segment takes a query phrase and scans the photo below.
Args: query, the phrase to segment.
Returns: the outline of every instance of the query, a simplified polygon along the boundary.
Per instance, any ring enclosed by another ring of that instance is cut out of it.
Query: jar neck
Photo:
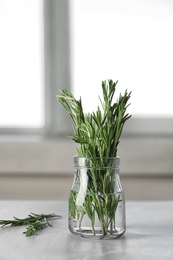
[[[76,155],[75,157],[74,155],[74,167],[77,168],[85,167],[88,168],[115,168],[119,169],[120,167],[120,159],[117,155],[117,157],[106,157],[100,158],[102,157],[81,157]]]

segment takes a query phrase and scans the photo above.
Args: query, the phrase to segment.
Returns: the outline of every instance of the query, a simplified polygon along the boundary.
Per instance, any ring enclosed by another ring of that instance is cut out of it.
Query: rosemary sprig
[[[0,220],[0,224],[1,228],[8,225],[13,226],[19,226],[28,225],[25,232],[22,232],[27,236],[37,235],[37,230],[40,230],[46,227],[47,226],[51,226],[49,222],[48,223],[48,219],[56,218],[60,218],[62,216],[54,214],[40,214],[30,213],[27,218],[22,218],[12,217],[15,219],[9,220]]]
[[[108,80],[108,85],[106,81],[102,82],[103,101],[99,96],[102,110],[98,107],[96,112],[90,113],[84,115],[81,98],[77,101],[68,89],[64,89],[57,97],[59,101],[69,114],[72,120],[73,124],[74,135],[70,138],[80,145],[78,152],[78,156],[99,157],[101,158],[106,157],[115,157],[117,154],[117,149],[125,122],[132,116],[126,113],[126,110],[129,105],[128,102],[132,93],[125,91],[124,95],[120,95],[116,102],[113,101],[113,99],[118,81],[114,82],[112,80]]]
[[[40,230],[46,228],[48,226],[52,227],[52,225],[48,222],[47,218],[44,218],[44,220],[37,220],[33,223],[31,224],[27,227],[25,232],[23,232],[26,236],[30,236],[35,235],[37,234],[37,230]]]

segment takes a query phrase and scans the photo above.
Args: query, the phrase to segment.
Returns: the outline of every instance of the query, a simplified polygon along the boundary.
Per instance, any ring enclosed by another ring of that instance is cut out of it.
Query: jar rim
[[[84,159],[113,159],[111,160],[116,159],[120,159],[120,157],[119,156],[111,157],[91,157],[87,156],[89,157],[85,156],[86,157],[75,155],[74,158],[77,158],[81,159],[79,158]]]

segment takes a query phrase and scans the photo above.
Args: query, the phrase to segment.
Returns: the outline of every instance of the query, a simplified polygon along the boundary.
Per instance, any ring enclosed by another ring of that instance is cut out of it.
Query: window
[[[49,1],[39,0],[36,1],[32,0],[8,0],[6,1],[0,1],[1,8],[0,9],[0,68],[1,72],[0,83],[1,96],[0,97],[0,133],[3,134],[43,134],[50,137],[53,137],[65,132],[69,132],[68,117],[59,105],[56,99],[59,89],[70,86],[69,79],[69,62],[68,19],[68,1],[56,0]]]
[[[125,89],[132,90],[131,104],[128,110],[134,117],[128,122],[128,128],[126,128],[126,133],[145,133],[155,134],[172,133],[173,129],[173,105],[172,107],[173,83],[172,71],[173,63],[173,36],[171,33],[173,21],[173,3],[170,1],[156,0],[126,0],[122,1],[118,0],[72,0],[71,5],[72,70],[74,94],[78,96],[83,94],[84,98],[84,109],[88,112],[96,108],[98,99],[97,97],[100,92],[101,80],[109,79],[118,80],[118,88],[122,93]]]
[[[0,1],[0,69],[1,73],[0,80],[0,127],[15,127],[42,128],[44,124],[44,83],[43,79],[44,71],[44,57],[43,14],[43,1],[41,0],[34,1],[34,0],[8,0],[4,1]]]
[[[123,92],[125,88],[132,91],[131,105],[128,110],[133,116],[125,129],[125,133],[144,134],[171,134],[173,129],[173,111],[171,104],[173,79],[171,73],[173,58],[173,37],[170,32],[173,21],[172,2],[161,0],[157,1],[141,0],[124,1],[116,0],[86,0],[58,1],[9,0],[1,1],[0,18],[1,42],[0,53],[1,57],[0,64],[1,73],[0,84],[1,91],[0,102],[0,121],[1,131],[8,132],[14,132],[14,128],[22,129],[20,133],[30,128],[40,130],[51,136],[70,131],[70,123],[66,114],[56,100],[56,96],[59,90],[66,87],[72,87],[75,95],[86,97],[85,111],[93,110],[97,104],[101,80],[108,79],[119,80],[118,89]],[[88,98],[90,99],[90,106],[86,107]]]

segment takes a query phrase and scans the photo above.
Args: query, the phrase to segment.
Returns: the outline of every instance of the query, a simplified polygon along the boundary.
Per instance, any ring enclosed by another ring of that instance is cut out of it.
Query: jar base
[[[70,232],[74,235],[89,239],[98,240],[110,240],[115,239],[121,236],[125,233],[126,229],[124,228],[118,228],[112,232],[110,234],[109,230],[106,234],[103,234],[101,230],[99,229],[94,230],[94,235],[92,230],[86,227],[79,228],[75,228],[69,227]]]

